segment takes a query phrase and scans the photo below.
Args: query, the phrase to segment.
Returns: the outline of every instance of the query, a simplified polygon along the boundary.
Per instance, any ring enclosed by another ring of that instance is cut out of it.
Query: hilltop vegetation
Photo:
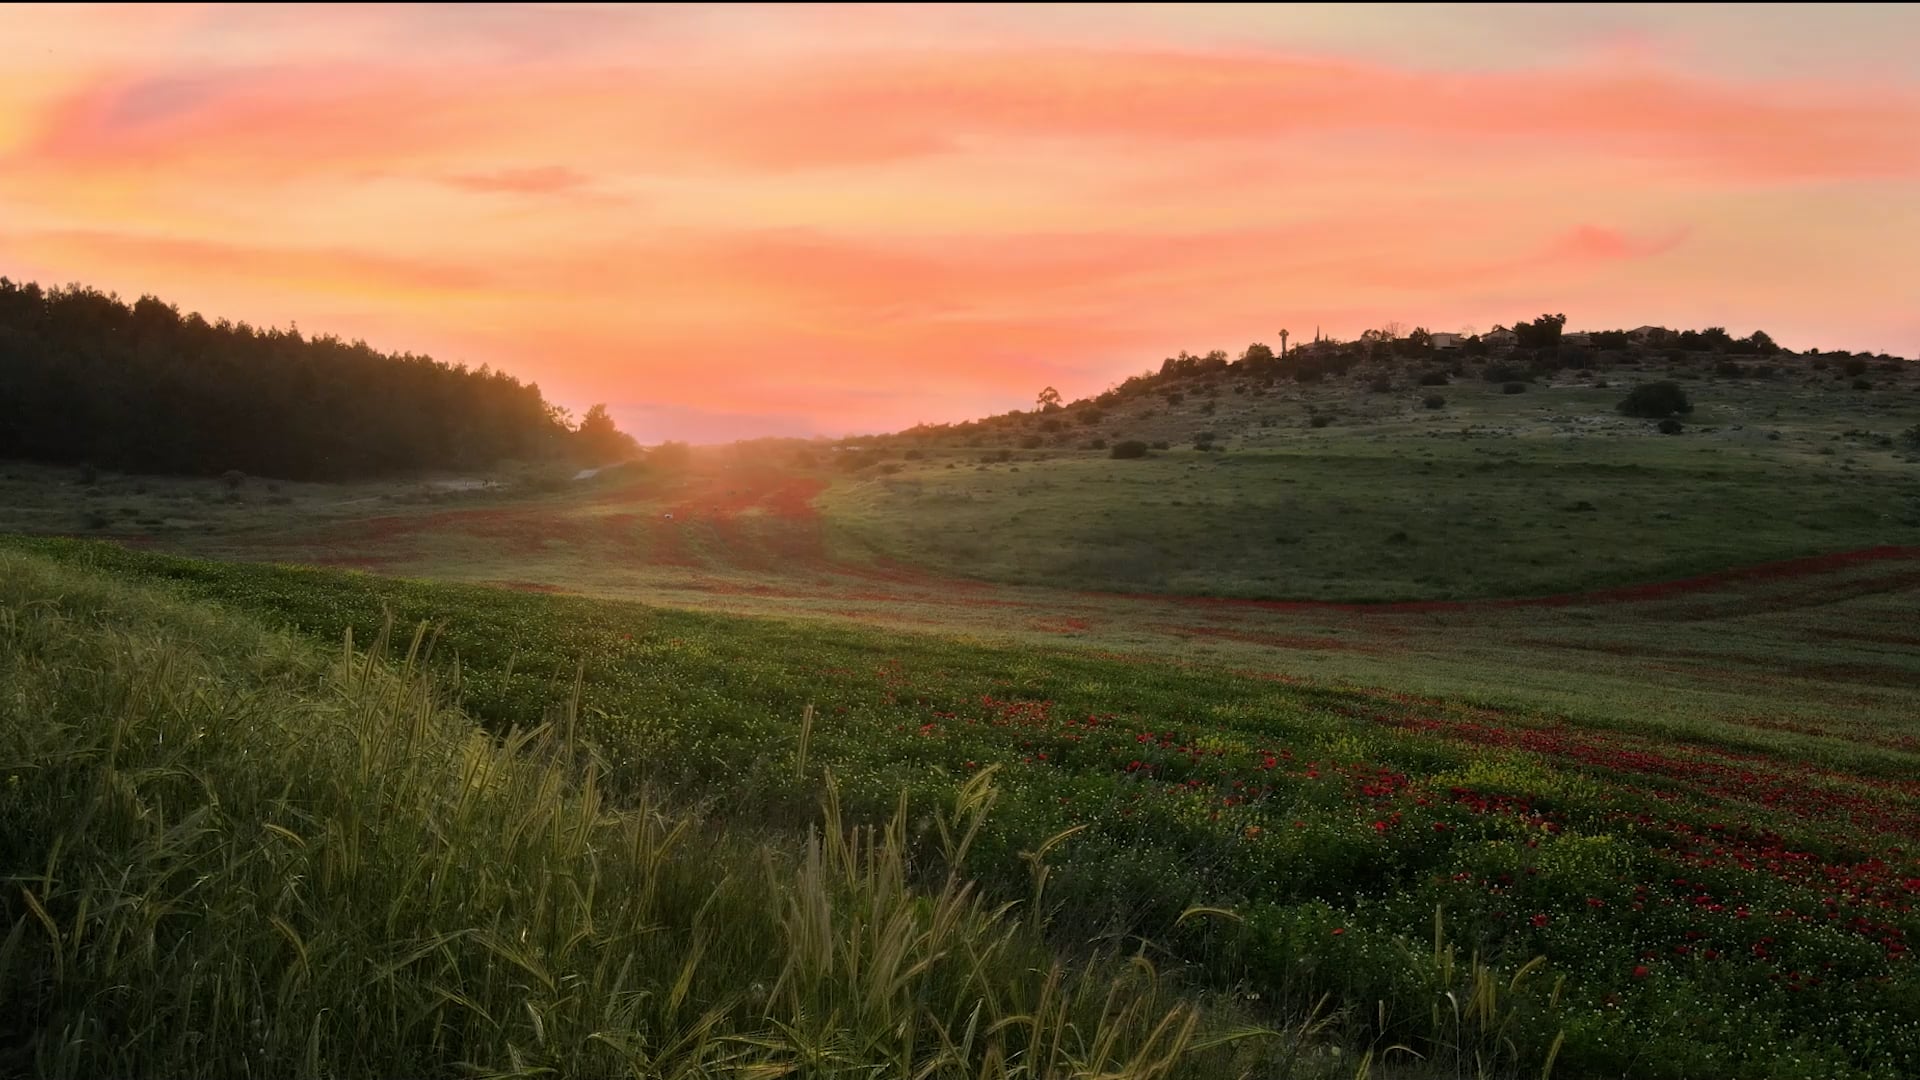
[[[1920,365],[1895,359],[1746,353],[1729,337],[1720,351],[1628,342],[1622,349],[1556,346],[1435,350],[1425,343],[1377,340],[1294,349],[1284,361],[1257,345],[1235,363],[1222,352],[1182,356],[1091,399],[967,423],[847,441],[829,455],[843,477],[821,500],[844,548],[991,581],[1088,589],[1337,601],[1380,601],[1540,595],[1668,578],[1849,548],[1920,543],[1920,446],[1902,435],[1920,423]]]
[[[215,475],[234,472],[286,479],[335,480],[437,470],[485,468],[507,460],[561,460],[592,465],[630,457],[636,448],[598,405],[577,423],[543,399],[538,387],[485,368],[475,371],[411,354],[381,353],[363,343],[204,319],[147,296],[131,305],[87,288],[45,289],[0,278],[0,457],[146,473]]]

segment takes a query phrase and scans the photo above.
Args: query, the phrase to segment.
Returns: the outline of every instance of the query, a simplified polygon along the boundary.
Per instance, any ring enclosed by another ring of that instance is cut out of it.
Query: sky
[[[1089,396],[1176,353],[1334,334],[1347,339],[1389,322],[1460,331],[1563,311],[1571,328],[1725,326],[1737,336],[1762,328],[1788,347],[1920,353],[1920,5],[965,6],[0,6],[0,276],[165,298],[185,310],[510,370],[577,412],[601,401],[643,442],[871,432],[1029,408],[1041,386]]]

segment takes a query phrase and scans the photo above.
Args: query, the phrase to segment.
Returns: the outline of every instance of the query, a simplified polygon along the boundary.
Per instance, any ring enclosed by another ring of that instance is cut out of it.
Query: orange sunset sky
[[[563,7],[300,8],[0,6],[0,275],[166,297],[184,309],[509,369],[576,410],[603,400],[641,441],[872,431],[1028,407],[1043,384],[1074,397],[1095,392],[1176,352],[1310,338],[1316,325],[1348,339],[1385,320],[1457,330],[1563,310],[1572,328],[1724,325],[1738,336],[1762,327],[1788,347],[1920,352],[1920,7],[1682,7]]]

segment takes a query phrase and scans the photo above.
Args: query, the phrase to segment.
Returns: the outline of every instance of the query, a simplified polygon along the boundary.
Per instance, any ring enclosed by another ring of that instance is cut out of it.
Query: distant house
[[[1644,325],[1628,331],[1629,338],[1636,342],[1643,343],[1663,338],[1670,333],[1666,328],[1648,325]]]
[[[1503,348],[1517,345],[1518,336],[1515,332],[1503,326],[1496,325],[1493,329],[1481,335],[1483,342],[1491,347]]]
[[[1576,346],[1590,346],[1592,342],[1592,336],[1590,332],[1581,331],[1577,332],[1562,334],[1561,343],[1565,345]]]
[[[1465,336],[1457,333],[1437,332],[1430,335],[1431,348],[1437,351],[1449,351],[1461,349],[1465,342]]]

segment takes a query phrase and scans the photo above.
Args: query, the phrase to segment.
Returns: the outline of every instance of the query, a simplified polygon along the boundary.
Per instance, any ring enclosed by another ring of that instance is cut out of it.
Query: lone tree
[[[1637,385],[1618,406],[1618,411],[1627,416],[1651,419],[1660,419],[1670,417],[1677,413],[1683,414],[1691,413],[1693,407],[1684,391],[1674,382],[1662,381]]]
[[[1055,388],[1048,386],[1041,391],[1037,398],[1037,408],[1043,412],[1051,411],[1061,408],[1061,396]]]
[[[1517,321],[1511,327],[1516,336],[1516,343],[1520,348],[1535,349],[1549,349],[1558,346],[1566,320],[1565,314],[1543,315],[1531,322]]]

